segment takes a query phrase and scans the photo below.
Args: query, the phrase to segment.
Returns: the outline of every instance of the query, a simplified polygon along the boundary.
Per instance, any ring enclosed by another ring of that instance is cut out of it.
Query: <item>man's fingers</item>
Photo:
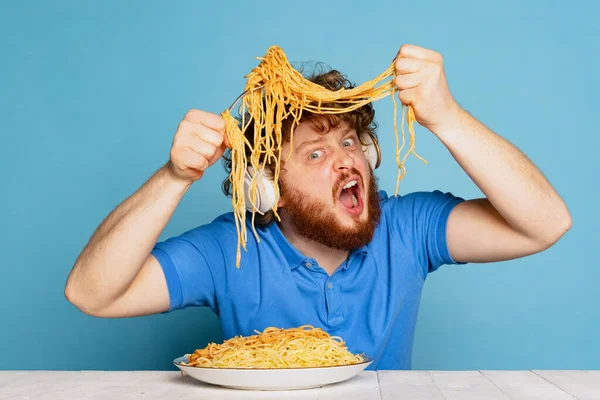
[[[180,161],[182,164],[182,170],[187,168],[195,170],[200,172],[205,170],[209,165],[207,158],[190,149],[188,149],[182,153],[180,157]]]
[[[397,58],[414,58],[426,61],[437,63],[442,63],[442,55],[432,50],[413,45],[407,44],[403,44],[398,53]]]
[[[184,120],[189,122],[201,124],[205,126],[223,134],[225,133],[225,126],[226,128],[225,120],[219,115],[200,110],[193,109],[189,111],[185,116]]]
[[[395,81],[396,86],[402,91],[403,90],[414,88],[420,84],[422,80],[422,75],[418,73],[410,73],[412,74],[397,75]]]
[[[209,143],[196,136],[192,136],[187,139],[187,147],[193,151],[207,158],[207,159],[211,159],[219,146]]]
[[[230,144],[225,140],[226,128],[226,124],[224,119],[219,115],[200,110],[192,109],[186,113],[185,117],[180,122],[174,137],[170,153],[170,162],[174,166],[173,170],[178,177],[185,180],[194,181],[202,177],[204,170],[214,163],[223,154],[224,144]]]
[[[415,99],[416,99],[417,92],[418,91],[414,88],[410,89],[402,90],[398,93],[398,96],[400,100],[403,104],[408,106],[413,104]]]
[[[231,145],[227,134],[225,134],[223,135],[223,139],[222,146],[224,146],[226,148],[231,148]]]
[[[421,60],[413,58],[398,58],[395,64],[396,74],[410,74],[418,72],[424,67],[425,63]]]
[[[220,158],[222,157],[226,149],[227,148],[223,145],[220,147],[219,147],[213,156],[211,160],[209,160],[209,162],[211,165],[215,162]]]
[[[223,142],[225,135],[222,134],[204,126],[199,126],[197,130],[193,131],[193,134],[201,138],[205,141],[217,147],[221,145]]]
[[[204,125],[198,123],[194,123],[187,121],[182,121],[180,124],[180,135],[184,135],[181,137],[193,136],[198,137],[205,141],[214,145],[215,146],[219,146],[223,143],[224,135]]]

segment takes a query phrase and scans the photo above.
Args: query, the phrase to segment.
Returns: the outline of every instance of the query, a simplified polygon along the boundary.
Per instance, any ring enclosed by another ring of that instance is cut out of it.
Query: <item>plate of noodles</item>
[[[352,378],[370,365],[373,360],[362,354],[352,354],[340,337],[330,335],[321,329],[308,325],[286,329],[270,327],[252,336],[237,336],[219,344],[211,343],[204,348],[195,350],[193,354],[187,354],[174,360],[174,364],[184,373],[202,382],[235,389],[256,390],[292,390],[314,388],[344,381]]]

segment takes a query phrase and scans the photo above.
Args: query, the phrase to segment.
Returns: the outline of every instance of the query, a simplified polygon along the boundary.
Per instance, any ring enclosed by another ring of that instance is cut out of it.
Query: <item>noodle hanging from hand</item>
[[[280,172],[283,140],[282,121],[291,117],[294,122],[293,127],[297,126],[304,110],[318,114],[339,114],[351,111],[392,94],[394,109],[394,132],[396,139],[396,160],[398,167],[395,195],[397,195],[399,183],[406,171],[405,162],[408,155],[412,153],[422,161],[427,162],[415,152],[415,141],[414,128],[415,116],[412,106],[402,106],[402,121],[401,125],[402,145],[399,144],[396,120],[397,114],[397,106],[394,94],[397,90],[394,84],[395,74],[394,64],[390,65],[381,75],[354,88],[331,91],[305,78],[290,65],[283,50],[277,46],[271,46],[265,56],[257,58],[262,61],[246,76],[247,80],[239,114],[243,117],[248,113],[250,117],[248,121],[242,119],[241,128],[228,109],[221,114],[226,123],[226,135],[231,145],[232,167],[229,178],[232,185],[232,202],[238,236],[238,242],[236,256],[236,267],[240,267],[241,247],[247,250],[246,213],[246,202],[244,190],[244,176],[248,166],[254,167],[254,173],[251,177],[250,201],[254,208],[253,217],[258,210],[256,206],[257,174],[264,170],[267,164],[273,163],[275,167],[273,182],[275,189],[275,204],[272,209],[278,220],[277,207],[279,196],[278,180]],[[405,155],[400,157],[405,145],[404,121],[406,117],[409,133],[409,148]],[[252,122],[254,125],[254,139],[252,144],[243,134]],[[340,108],[323,106],[323,103],[340,105]],[[290,134],[290,149],[293,142],[293,128]],[[247,160],[246,149],[250,150],[251,158]],[[251,228],[255,229],[253,219]],[[258,242],[258,236],[254,230]]]
[[[355,364],[365,361],[362,355],[356,355],[348,351],[342,339],[336,336],[331,336],[320,328],[316,328],[310,325],[305,325],[297,328],[283,329],[272,327],[267,328],[261,333],[246,337],[238,336],[228,340],[219,345],[211,343],[203,349],[199,349],[188,356],[187,366],[221,368],[293,368],[335,366]]]

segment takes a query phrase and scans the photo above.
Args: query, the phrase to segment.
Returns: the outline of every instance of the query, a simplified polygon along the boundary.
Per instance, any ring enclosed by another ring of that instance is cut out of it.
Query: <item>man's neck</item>
[[[280,227],[284,235],[291,244],[306,257],[316,260],[320,267],[324,269],[331,276],[339,266],[347,259],[349,252],[345,250],[334,249],[309,239],[296,233],[292,227],[282,219]]]

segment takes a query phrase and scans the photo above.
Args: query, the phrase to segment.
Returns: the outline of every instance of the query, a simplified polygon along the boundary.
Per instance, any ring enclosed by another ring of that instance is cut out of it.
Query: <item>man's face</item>
[[[292,156],[288,159],[291,143],[284,143],[282,157],[284,162],[280,176],[281,198],[280,205],[282,218],[287,218],[298,234],[332,248],[347,250],[351,250],[366,244],[372,239],[374,230],[379,222],[380,214],[377,185],[359,140],[356,130],[343,123],[325,133],[318,132],[310,123],[301,123],[294,132]]]

